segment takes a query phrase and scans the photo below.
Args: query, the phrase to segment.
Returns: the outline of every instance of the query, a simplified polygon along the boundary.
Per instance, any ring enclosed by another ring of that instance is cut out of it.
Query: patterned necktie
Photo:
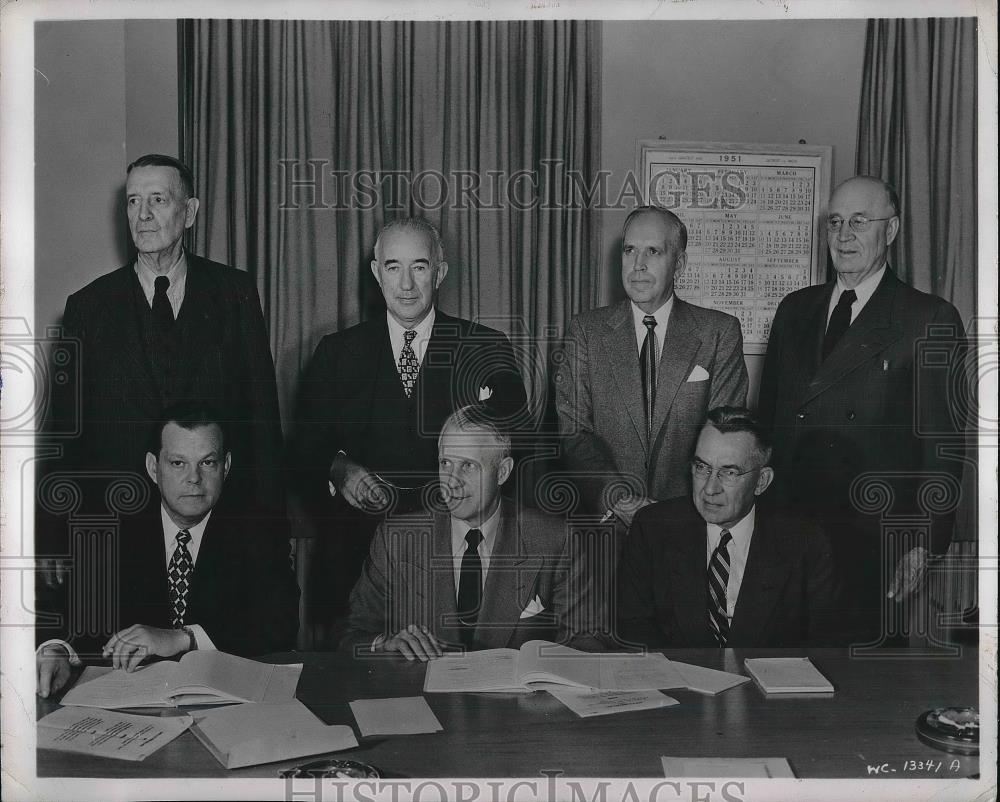
[[[479,529],[470,529],[466,536],[467,546],[462,558],[457,603],[458,616],[462,626],[462,640],[466,645],[470,645],[478,617],[482,594],[482,564],[478,549],[483,537]]]
[[[851,322],[851,308],[857,297],[854,290],[845,290],[841,294],[831,316],[824,339],[822,349],[823,361],[827,358],[849,327]]]
[[[730,559],[727,546],[732,539],[730,530],[722,530],[719,544],[713,552],[709,561],[708,582],[709,605],[708,603],[709,624],[720,647],[725,647],[729,634],[729,621],[727,615],[727,587],[730,570]]]
[[[185,529],[179,531],[176,536],[177,543],[168,567],[168,594],[172,607],[172,627],[177,628],[183,625],[187,604],[187,595],[190,583],[190,576],[194,567],[193,560],[187,545],[191,538],[189,531]]]
[[[153,320],[157,326],[168,330],[174,324],[174,318],[172,308],[166,293],[170,284],[170,280],[165,276],[156,276],[154,283],[154,293],[152,305]]]
[[[656,387],[656,368],[657,340],[654,330],[657,324],[655,317],[651,315],[647,315],[642,319],[647,331],[640,353],[640,364],[647,431],[647,439],[652,437],[653,410],[655,405]]]
[[[404,335],[405,341],[400,353],[397,368],[407,398],[410,398],[419,370],[419,364],[412,346],[412,342],[416,336],[416,330],[405,330]]]

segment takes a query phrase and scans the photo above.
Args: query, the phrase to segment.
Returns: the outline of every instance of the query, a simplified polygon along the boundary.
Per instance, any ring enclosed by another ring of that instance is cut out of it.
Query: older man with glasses
[[[838,584],[827,538],[818,526],[756,503],[775,478],[770,464],[771,446],[766,432],[746,408],[721,407],[711,410],[699,436],[691,464],[693,495],[647,506],[636,515],[619,567],[618,640],[650,647],[789,647],[835,643],[840,641]]]
[[[828,207],[827,242],[835,274],[830,282],[795,292],[781,301],[772,325],[760,390],[759,414],[774,430],[774,459],[779,493],[796,512],[819,521],[831,535],[834,554],[847,582],[856,643],[902,645],[908,613],[899,601],[918,602],[929,556],[945,552],[949,544],[962,467],[964,328],[953,304],[902,283],[888,263],[888,250],[901,229],[900,200],[894,188],[877,178],[858,176],[845,181],[834,191]],[[906,537],[897,537],[892,523],[906,519]]]

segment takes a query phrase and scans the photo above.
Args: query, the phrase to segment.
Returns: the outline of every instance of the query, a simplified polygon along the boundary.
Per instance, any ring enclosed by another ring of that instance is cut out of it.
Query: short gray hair
[[[479,431],[488,434],[494,441],[500,453],[500,460],[511,456],[512,445],[511,438],[500,425],[496,416],[488,407],[481,405],[468,405],[453,412],[445,421],[442,427],[442,433],[450,427],[462,432]]]
[[[411,217],[391,221],[383,226],[378,235],[374,247],[374,258],[381,263],[381,243],[385,235],[397,231],[409,231],[421,234],[428,239],[432,258],[435,266],[444,262],[444,253],[443,242],[439,231],[435,226],[423,218]]]

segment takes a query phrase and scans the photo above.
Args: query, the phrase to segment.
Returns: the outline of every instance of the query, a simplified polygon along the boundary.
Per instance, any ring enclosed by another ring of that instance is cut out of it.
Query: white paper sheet
[[[662,654],[653,652],[645,655],[633,655],[621,657],[613,655],[601,655],[600,688],[607,690],[632,691],[683,688],[688,684],[674,664]]]
[[[735,778],[740,779],[763,778],[794,778],[795,776],[786,758],[683,758],[663,756],[661,759],[665,777]]]
[[[684,685],[691,690],[712,695],[716,694],[749,681],[749,677],[690,664],[673,661],[672,664],[684,679]]]
[[[80,753],[88,755],[136,761],[141,761],[177,737],[193,723],[189,716],[146,716],[117,713],[93,708],[63,707],[38,721],[38,748]]]
[[[442,726],[425,699],[421,696],[392,698],[355,700],[349,703],[362,736],[429,733],[443,730]]]
[[[552,684],[548,684],[543,688],[580,717],[588,717],[618,713],[661,708],[679,704],[677,700],[656,690],[624,691],[593,690],[573,688]]]

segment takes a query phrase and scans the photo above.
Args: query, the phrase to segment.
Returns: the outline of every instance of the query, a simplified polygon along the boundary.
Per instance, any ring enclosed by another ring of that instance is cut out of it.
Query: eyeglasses
[[[737,484],[740,478],[764,466],[754,467],[744,471],[739,471],[733,467],[727,467],[716,469],[701,460],[695,459],[690,464],[693,475],[708,482],[713,474],[718,476],[720,482],[727,486],[733,486]]]
[[[855,232],[862,232],[867,231],[872,222],[890,220],[897,215],[892,215],[880,218],[871,218],[859,213],[851,215],[847,222],[850,229]],[[841,230],[844,221],[842,217],[838,215],[830,216],[826,221],[828,232],[832,233],[836,233]]]

